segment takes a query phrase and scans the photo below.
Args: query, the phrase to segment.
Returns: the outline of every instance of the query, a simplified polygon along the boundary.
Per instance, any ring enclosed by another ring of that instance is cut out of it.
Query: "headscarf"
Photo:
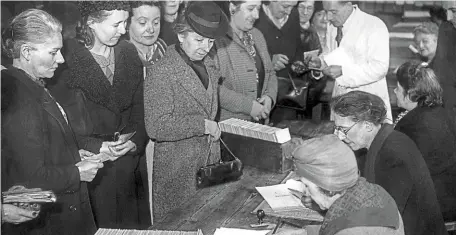
[[[339,192],[355,185],[359,177],[356,158],[352,150],[335,135],[334,134],[331,134],[307,140],[295,149],[292,154],[298,175],[307,179],[323,189],[333,192]]]

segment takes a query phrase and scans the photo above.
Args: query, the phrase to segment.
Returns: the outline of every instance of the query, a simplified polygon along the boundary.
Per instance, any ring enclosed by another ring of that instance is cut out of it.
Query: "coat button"
[[[279,36],[276,36],[276,39],[279,39]]]
[[[70,205],[69,208],[70,211],[75,212],[77,209],[78,208],[74,205]]]

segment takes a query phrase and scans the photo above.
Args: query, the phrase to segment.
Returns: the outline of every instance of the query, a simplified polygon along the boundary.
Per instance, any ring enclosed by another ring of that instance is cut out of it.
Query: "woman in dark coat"
[[[147,208],[147,204],[138,206],[137,185],[135,178],[135,171],[138,166],[140,155],[142,158],[146,140],[144,124],[143,87],[143,67],[134,45],[126,41],[119,41],[120,36],[126,32],[126,24],[129,12],[129,3],[120,1],[81,1],[78,5],[83,16],[77,38],[65,42],[65,55],[67,70],[62,73],[62,77],[52,90],[57,100],[62,102],[69,112],[70,119],[77,120],[82,115],[88,114],[92,121],[93,129],[88,129],[76,122],[72,124],[78,137],[81,146],[95,153],[104,152],[112,155],[114,161],[105,163],[105,167],[89,186],[92,205],[97,225],[104,228],[136,228],[140,227],[138,207],[142,206]],[[86,112],[70,109],[70,103],[75,102],[69,91],[81,91],[87,100]],[[116,131],[122,134],[132,133],[137,132],[130,140],[113,142],[113,136]]]
[[[456,135],[453,125],[453,121],[442,106],[442,89],[433,71],[427,67],[427,64],[416,61],[411,61],[400,66],[397,72],[397,78],[398,82],[395,91],[397,98],[397,102],[399,107],[406,109],[400,120],[396,120],[396,125],[395,129],[409,136],[415,143],[421,152],[428,167],[435,186],[437,196],[443,216],[445,221],[456,221],[456,187],[453,186],[456,181]]]
[[[82,156],[78,151],[78,146],[64,110],[49,93],[45,87],[46,81],[54,75],[54,71],[64,60],[60,52],[62,46],[61,25],[58,21],[46,12],[35,9],[29,9],[16,16],[2,36],[2,46],[13,60],[13,66],[1,71],[2,93],[7,92],[8,96],[2,96],[2,189],[7,189],[14,185],[21,185],[27,188],[37,188],[54,191],[57,196],[57,202],[43,205],[39,217],[31,221],[19,225],[7,224],[2,225],[2,234],[95,234],[96,228],[89,198],[86,182],[91,182],[103,164],[85,160],[81,161]],[[4,102],[5,97],[9,102]]]
[[[370,182],[382,186],[394,199],[403,219],[405,234],[416,235],[441,234],[447,234],[435,191],[433,182],[426,164],[419,150],[411,139],[401,132],[394,131],[392,125],[384,123],[387,111],[384,103],[380,97],[361,91],[353,91],[333,99],[332,107],[335,113],[336,135],[354,150],[368,148],[364,166],[359,166],[363,171],[362,176]]]
[[[221,134],[217,124],[214,120],[218,110],[218,85],[220,74],[216,69],[213,57],[208,54],[214,43],[214,38],[224,33],[227,29],[227,20],[222,17],[220,8],[214,2],[204,1],[196,1],[190,3],[184,16],[178,19],[175,29],[181,44],[171,45],[162,59],[151,68],[151,72],[145,82],[145,112],[146,130],[150,137],[156,141],[153,163],[153,216],[155,221],[160,221],[169,212],[177,208],[191,198],[196,192],[196,173],[199,168],[220,159],[218,138]]]

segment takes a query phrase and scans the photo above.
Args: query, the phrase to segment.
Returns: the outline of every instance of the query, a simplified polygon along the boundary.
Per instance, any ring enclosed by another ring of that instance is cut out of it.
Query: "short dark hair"
[[[429,10],[430,15],[431,17],[435,17],[440,20],[445,21],[447,20],[447,10],[440,6],[432,6]]]
[[[398,70],[396,74],[397,80],[399,84],[403,87],[404,91],[404,96],[408,96],[411,101],[418,103],[418,106],[423,107],[441,106],[443,103],[443,91],[440,85],[437,77],[432,69],[428,67],[427,63],[418,61],[410,61],[401,65]]]
[[[378,125],[382,124],[386,120],[387,110],[385,104],[381,98],[375,95],[362,91],[352,91],[347,93],[333,98],[331,102],[331,107],[336,114],[343,117],[350,117],[353,121],[357,122],[361,121],[365,121]]]

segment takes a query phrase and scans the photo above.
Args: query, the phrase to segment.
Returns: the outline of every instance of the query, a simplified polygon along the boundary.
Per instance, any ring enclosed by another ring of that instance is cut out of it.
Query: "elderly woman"
[[[68,115],[74,120],[78,120],[81,115],[88,115],[93,124],[93,128],[89,129],[78,122],[72,123],[80,143],[90,151],[95,153],[102,152],[109,153],[116,160],[107,163],[100,174],[90,185],[91,201],[98,227],[111,228],[136,228],[140,227],[138,215],[137,186],[135,174],[139,161],[139,157],[143,156],[146,140],[144,123],[143,84],[143,67],[137,51],[133,45],[125,40],[119,41],[120,36],[125,34],[130,7],[128,2],[116,1],[82,1],[78,3],[82,17],[76,38],[65,42],[65,56],[68,69],[61,74],[62,80],[53,89],[56,99],[65,104],[77,102],[69,94],[68,90],[82,93],[86,101],[85,112],[70,110]],[[124,137],[130,133],[135,133],[131,139],[120,137],[118,141],[113,142],[115,132],[121,133]]]
[[[443,221],[442,215],[440,211],[433,183],[427,166],[419,150],[411,139],[401,132],[394,131],[392,125],[383,123],[387,113],[385,104],[381,98],[372,94],[361,91],[353,91],[332,99],[332,108],[335,114],[335,134],[353,150],[358,150],[364,148],[368,149],[364,165],[360,167],[363,176],[370,182],[382,186],[395,200],[403,219],[406,234],[447,234]]]
[[[395,129],[407,135],[414,141],[421,153],[428,167],[435,186],[438,201],[445,221],[456,221],[456,189],[453,185],[456,180],[456,134],[454,130],[453,121],[442,106],[442,89],[439,84],[438,80],[433,71],[424,63],[414,61],[403,64],[399,68],[397,74],[397,88],[394,90],[397,97],[398,106],[407,110],[396,121]]]
[[[88,160],[81,160],[85,155],[81,156],[66,114],[63,108],[45,88],[48,80],[54,76],[54,71],[64,60],[60,51],[62,47],[62,26],[56,19],[44,11],[35,9],[29,9],[14,17],[9,25],[2,35],[2,46],[13,60],[13,66],[1,71],[2,92],[9,91],[7,107],[2,107],[2,189],[6,189],[14,185],[20,185],[30,188],[40,188],[54,191],[58,199],[56,203],[43,205],[39,218],[19,225],[6,224],[2,225],[2,233],[9,234],[94,234],[96,228],[90,204],[87,183],[93,180],[98,170],[103,164]],[[8,208],[3,208],[2,213],[9,213]],[[2,106],[4,97],[2,93]]]
[[[145,96],[145,110],[146,130],[150,137],[156,141],[153,163],[153,214],[154,220],[159,221],[170,211],[176,209],[196,193],[196,174],[199,168],[220,159],[220,149],[217,141],[220,135],[220,131],[217,124],[214,120],[218,109],[218,85],[221,74],[216,70],[214,58],[208,54],[214,44],[214,38],[225,33],[228,27],[228,22],[218,5],[213,2],[205,1],[196,1],[189,4],[184,15],[178,19],[175,28],[180,43],[169,46],[165,56],[151,68],[151,72],[146,79],[144,92]]]
[[[183,0],[171,0],[167,1],[161,1],[163,12],[162,10],[161,28],[159,36],[165,41],[167,45],[178,44],[179,42],[178,38],[176,34],[173,29],[173,24],[176,20],[183,12],[185,7],[185,3],[183,3]]]
[[[300,142],[291,154],[296,167],[296,172],[304,186],[304,202],[308,208],[312,202],[317,204],[321,210],[326,211],[319,233],[314,233],[312,228],[308,228],[306,233],[300,234],[339,235],[349,235],[382,234],[395,235],[404,234],[403,223],[394,199],[379,185],[367,182],[365,178],[359,176],[356,158],[352,150],[334,135],[330,134]],[[278,234],[287,234],[283,232]]]
[[[220,88],[220,104],[221,108],[220,119],[236,118],[255,121],[268,120],[270,112],[276,102],[277,92],[277,80],[267,48],[266,42],[261,32],[252,26],[259,17],[259,11],[261,7],[261,1],[230,1],[229,5],[230,21],[231,28],[227,31],[225,35],[216,41],[217,55],[219,62],[220,71],[224,79]]]
[[[424,22],[415,28],[413,32],[414,36],[414,42],[417,47],[419,55],[421,56],[424,61],[428,62],[432,61],[435,55],[437,46],[439,27],[436,23],[430,22]]]

